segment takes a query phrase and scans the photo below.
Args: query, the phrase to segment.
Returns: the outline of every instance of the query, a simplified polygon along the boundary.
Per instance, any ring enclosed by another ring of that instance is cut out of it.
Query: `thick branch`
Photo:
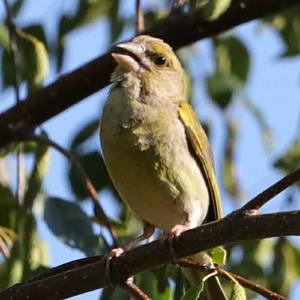
[[[292,211],[272,214],[258,215],[252,215],[232,214],[222,220],[210,223],[183,233],[176,244],[176,253],[178,258],[183,257],[218,246],[250,240],[281,236],[300,235],[300,211]],[[99,261],[78,267],[43,279],[22,284],[18,284],[0,293],[0,300],[43,299],[59,299],[66,298],[86,292],[104,287],[111,283],[105,275],[105,261],[100,259]],[[145,270],[157,267],[163,264],[170,263],[171,259],[167,243],[159,240],[126,252],[119,257],[113,259],[111,263],[113,279],[115,283],[123,283],[127,278]]]
[[[109,82],[110,75],[115,65],[108,53],[88,63],[72,72],[61,77],[55,82],[31,95],[23,102],[4,113],[0,115],[0,146],[4,146],[15,139],[15,132],[23,132],[32,129],[107,85]],[[187,13],[174,13],[159,21],[145,33],[162,38],[176,49],[185,46],[203,38],[214,35],[229,29],[235,26],[294,5],[300,4],[300,0],[234,0],[232,6],[218,19],[209,23],[203,21],[199,10]]]

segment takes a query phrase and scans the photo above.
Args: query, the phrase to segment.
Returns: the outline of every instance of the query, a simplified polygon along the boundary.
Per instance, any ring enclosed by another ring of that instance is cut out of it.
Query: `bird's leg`
[[[153,235],[155,228],[154,226],[148,223],[146,223],[143,229],[143,233],[131,241],[126,244],[125,246],[127,250],[128,250],[140,242],[144,241],[144,240],[148,239]]]
[[[151,237],[153,235],[155,228],[154,226],[148,223],[146,223],[143,229],[143,233],[131,241],[127,243],[124,245],[114,248],[106,255],[105,255],[104,259],[106,259],[105,271],[106,277],[107,277],[109,282],[111,282],[111,262],[112,258],[117,257],[118,257],[126,251],[127,251],[140,242]],[[131,278],[127,279],[130,280],[130,279]]]
[[[177,263],[177,259],[175,250],[176,244],[177,241],[182,232],[183,232],[190,229],[190,227],[186,225],[178,224],[177,224],[167,232],[166,233],[166,237],[165,237],[169,247],[170,253],[172,260],[176,265]]]

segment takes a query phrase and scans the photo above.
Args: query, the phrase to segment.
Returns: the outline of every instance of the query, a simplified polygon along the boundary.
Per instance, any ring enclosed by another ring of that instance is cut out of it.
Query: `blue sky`
[[[299,96],[299,80],[300,58],[278,59],[283,50],[283,45],[274,30],[257,22],[252,22],[238,28],[236,32],[249,49],[251,56],[252,63],[249,81],[242,95],[238,96],[231,110],[227,113],[234,117],[239,126],[239,130],[236,151],[239,179],[244,190],[243,200],[250,199],[283,175],[271,168],[271,163],[287,149],[299,132],[300,107]],[[213,64],[210,49],[210,42],[202,41],[196,44],[196,50],[195,65],[200,67],[192,70],[199,78],[198,100],[195,109],[202,118],[208,120],[213,124],[212,143],[216,159],[218,174],[220,174],[220,154],[224,140],[224,133],[222,127],[224,120],[219,110],[207,101],[207,96],[204,89],[204,76],[213,69]],[[68,72],[105,52],[109,46],[107,39],[107,25],[105,20],[100,20],[69,35],[67,39],[66,58],[63,68],[63,72]],[[44,126],[52,139],[64,146],[68,146],[71,138],[76,131],[89,120],[99,115],[108,91],[106,88],[50,120]],[[48,35],[53,37],[53,27],[61,10],[70,11],[75,0],[62,2],[55,0],[28,0],[17,22],[20,26],[29,24],[35,20],[46,25]],[[45,188],[50,195],[70,199],[74,197],[65,183],[66,177],[67,162],[58,152],[52,151],[50,168],[45,184]],[[81,257],[81,253],[65,246],[50,233],[42,220],[39,224],[40,236],[50,244],[49,256],[51,265],[57,265]],[[267,150],[262,141],[260,129],[253,117],[245,108],[243,104],[243,97],[247,97],[259,107],[274,135],[272,150]],[[13,103],[13,92],[9,90],[2,94],[0,107],[1,111]],[[271,211],[278,210],[284,197],[280,196],[264,207],[264,211]],[[134,1],[123,1],[122,13],[133,17]],[[224,200],[224,212],[228,213],[241,203],[231,204],[226,200],[226,194],[222,192]],[[75,299],[97,299],[98,291],[72,298]],[[109,206],[109,197],[101,196],[109,213],[114,214],[114,208]],[[125,39],[133,36],[133,30],[127,30],[121,37]],[[52,82],[55,78],[51,71],[46,83]],[[91,212],[91,207],[88,201],[84,206],[87,212]],[[152,1],[151,5],[154,9],[161,1]],[[2,17],[4,11],[0,3],[0,12]],[[99,143],[96,138],[91,143]],[[295,295],[292,299],[296,299],[296,290]]]

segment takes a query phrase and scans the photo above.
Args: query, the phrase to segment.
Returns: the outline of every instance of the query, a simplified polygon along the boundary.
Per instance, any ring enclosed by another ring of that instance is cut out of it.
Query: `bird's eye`
[[[154,56],[154,60],[153,58],[155,64],[158,65],[162,66],[163,65],[166,63],[166,57],[162,55],[158,55]]]

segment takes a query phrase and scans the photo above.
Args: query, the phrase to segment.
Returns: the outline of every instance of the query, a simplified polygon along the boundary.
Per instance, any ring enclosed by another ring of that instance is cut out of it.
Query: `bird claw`
[[[169,249],[173,264],[177,264],[177,259],[175,250],[176,246],[176,241],[177,243],[178,239],[182,232],[186,231],[186,230],[190,229],[189,227],[185,225],[177,224],[166,233],[166,238],[165,238],[168,244]]]
[[[111,261],[113,258],[121,256],[126,250],[126,248],[124,247],[119,247],[112,249],[107,255],[106,254],[104,258],[105,260],[105,275],[108,281],[108,282],[112,282],[111,269]]]
[[[108,281],[108,282],[112,282],[111,269],[111,261],[113,258],[121,256],[124,252],[128,250],[135,245],[140,242],[152,236],[154,232],[155,227],[149,224],[147,222],[144,227],[143,233],[139,236],[125,245],[114,248],[105,256],[104,255],[105,263],[105,274]],[[133,278],[131,277],[126,280],[129,284],[133,282]]]

